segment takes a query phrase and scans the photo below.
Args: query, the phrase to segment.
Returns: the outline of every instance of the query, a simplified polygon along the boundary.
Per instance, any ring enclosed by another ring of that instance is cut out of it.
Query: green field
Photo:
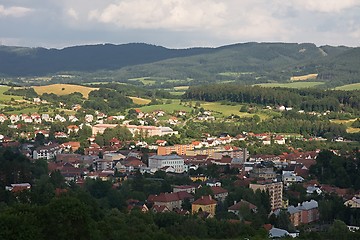
[[[209,110],[218,113],[226,117],[232,115],[237,115],[241,117],[253,117],[254,115],[258,115],[262,120],[266,119],[270,116],[269,115],[263,112],[258,112],[253,114],[239,111],[242,105],[241,104],[237,104],[233,106],[231,105],[225,105],[220,103],[222,102],[202,102],[201,105],[205,110]]]
[[[336,87],[335,90],[343,90],[347,91],[356,90],[360,90],[360,83],[356,83],[354,84],[350,84],[342,86]]]
[[[296,81],[298,82],[284,83],[273,83],[255,84],[255,85],[263,87],[268,87],[273,88],[277,87],[284,88],[310,88],[318,86],[324,84],[323,82],[305,82],[301,81],[301,82]]]
[[[7,95],[4,95],[4,92],[8,90],[11,87],[5,86],[0,86],[0,101],[10,101],[11,99],[12,98],[16,100],[20,100],[24,98],[20,96]]]
[[[192,108],[182,105],[178,104],[181,102],[178,100],[172,100],[172,103],[170,104],[165,104],[146,106],[142,107],[139,109],[143,112],[148,112],[146,113],[152,112],[156,110],[161,110],[168,113],[172,113],[174,111],[184,111],[188,112],[192,110]]]

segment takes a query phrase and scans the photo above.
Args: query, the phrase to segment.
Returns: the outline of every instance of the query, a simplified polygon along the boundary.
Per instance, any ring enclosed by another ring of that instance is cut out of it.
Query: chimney
[[[238,201],[234,200],[234,204],[233,204],[234,206],[237,202]]]

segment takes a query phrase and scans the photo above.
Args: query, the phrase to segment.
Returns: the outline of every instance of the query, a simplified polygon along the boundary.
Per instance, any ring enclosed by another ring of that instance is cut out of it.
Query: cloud
[[[69,8],[67,11],[67,15],[71,17],[76,20],[80,19],[79,18],[77,11],[73,8]]]
[[[317,12],[330,13],[334,13],[342,11],[349,8],[355,7],[360,5],[360,2],[357,0],[297,0],[293,1],[287,1],[289,5],[290,4],[294,4],[297,8],[301,8],[305,9],[309,11]]]
[[[210,0],[200,0],[196,1],[186,0],[125,0],[116,4],[112,3],[102,10],[96,9],[89,12],[89,19],[101,22],[102,23],[111,23],[124,28],[153,29],[170,29],[176,31],[186,31],[201,28],[209,28],[221,26],[225,23],[226,4]]]
[[[9,7],[7,8],[2,5],[0,5],[0,16],[4,16],[19,17],[25,16],[27,14],[33,11],[32,9],[24,7],[15,6]]]

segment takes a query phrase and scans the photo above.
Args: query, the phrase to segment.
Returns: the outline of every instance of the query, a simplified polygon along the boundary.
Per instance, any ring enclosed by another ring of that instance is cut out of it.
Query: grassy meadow
[[[318,86],[324,84],[323,82],[312,82],[294,81],[296,82],[284,83],[271,83],[255,84],[255,85],[263,87],[268,87],[273,88],[277,87],[284,88],[310,88]]]
[[[39,86],[35,86],[33,87],[36,93],[40,95],[42,95],[44,93],[53,93],[57,95],[65,95],[77,92],[81,93],[85,98],[87,98],[90,92],[94,90],[96,90],[99,88],[92,88],[78,85],[64,84],[51,84],[53,85]]]
[[[354,90],[360,90],[360,83],[353,83],[355,84],[350,84],[337,87],[334,89],[337,90],[351,91]]]
[[[0,86],[0,101],[10,101],[12,98],[16,100],[20,100],[24,98],[20,96],[6,95],[3,93],[8,90],[11,87],[5,86]]]

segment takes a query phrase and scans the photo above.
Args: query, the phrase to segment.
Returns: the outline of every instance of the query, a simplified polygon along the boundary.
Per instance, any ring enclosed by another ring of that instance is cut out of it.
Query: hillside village
[[[322,153],[320,149],[308,151],[292,147],[292,141],[313,142],[323,142],[327,139],[319,137],[308,137],[270,132],[243,132],[231,137],[227,132],[214,136],[206,132],[198,132],[200,138],[182,139],[179,131],[189,121],[203,123],[216,120],[212,111],[204,110],[193,113],[184,111],[175,111],[170,113],[158,109],[148,114],[136,108],[123,115],[111,115],[98,111],[87,114],[79,103],[71,106],[75,114],[60,113],[0,114],[1,133],[0,142],[2,148],[11,148],[27,157],[33,163],[40,161],[46,161],[49,176],[55,172],[61,175],[66,184],[56,190],[59,195],[74,184],[82,188],[90,181],[102,181],[111,183],[112,188],[120,190],[130,182],[132,187],[138,183],[138,196],[126,199],[126,211],[137,209],[144,213],[175,213],[182,216],[195,216],[204,220],[213,218],[229,220],[263,228],[272,237],[299,236],[299,230],[312,231],[331,221],[330,217],[325,217],[327,211],[320,209],[328,197],[341,199],[343,207],[356,211],[360,208],[360,189],[341,187],[330,184],[321,183],[312,168],[317,165],[317,157]],[[17,198],[21,192],[32,191],[34,181],[19,182],[21,178],[16,181],[8,182],[5,189]],[[287,150],[276,154],[250,153],[248,149],[253,145],[266,146]],[[340,156],[341,152],[333,149],[329,154]],[[280,105],[277,111],[293,111]],[[344,142],[343,138],[339,136],[332,142]],[[358,228],[356,221],[348,229]],[[34,99],[35,104],[43,104],[40,99]],[[145,190],[147,185],[155,188]],[[238,194],[248,190],[252,192]]]

